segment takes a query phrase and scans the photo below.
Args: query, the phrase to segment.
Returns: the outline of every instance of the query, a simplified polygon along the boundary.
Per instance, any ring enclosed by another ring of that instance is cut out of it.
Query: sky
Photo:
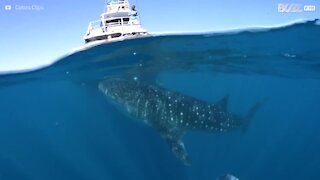
[[[76,1],[74,0],[57,0],[53,1],[45,0],[0,0],[0,71],[6,71],[28,69],[52,63],[55,60],[62,57],[73,49],[84,44],[83,37],[87,29],[88,23],[94,20],[98,20],[104,9],[105,0]],[[320,18],[320,0],[314,0],[218,0],[190,0],[186,1],[178,0],[174,1],[164,0],[158,1],[144,0],[130,0],[130,5],[135,4],[137,8],[143,28],[150,32],[203,32],[210,31],[210,32],[252,27],[273,26],[283,24],[301,19],[311,20],[316,18]],[[316,12],[278,13],[278,4],[300,4],[303,10],[303,5],[316,5]],[[31,6],[33,5],[37,6],[39,10],[22,10],[24,6]],[[11,5],[11,10],[5,10],[6,5]]]

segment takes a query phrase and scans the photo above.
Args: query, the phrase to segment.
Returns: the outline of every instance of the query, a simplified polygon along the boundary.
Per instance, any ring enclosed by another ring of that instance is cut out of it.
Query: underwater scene
[[[207,180],[231,180],[236,178],[244,180],[320,179],[320,92],[320,20],[302,22],[280,27],[241,30],[229,32],[152,36],[94,45],[69,54],[48,66],[23,72],[9,72],[0,74],[0,180],[65,180],[69,179],[86,180],[121,180],[125,179],[154,180],[173,179],[192,180],[196,179]]]

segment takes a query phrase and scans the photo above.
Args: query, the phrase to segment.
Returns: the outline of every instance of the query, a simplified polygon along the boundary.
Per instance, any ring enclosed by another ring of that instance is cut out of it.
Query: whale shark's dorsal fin
[[[220,106],[225,110],[227,110],[228,103],[229,97],[229,95],[224,96],[221,100],[219,100],[216,104]]]

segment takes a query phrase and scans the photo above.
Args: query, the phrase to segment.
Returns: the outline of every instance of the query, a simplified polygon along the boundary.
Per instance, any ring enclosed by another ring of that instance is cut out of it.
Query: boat
[[[129,1],[127,0],[110,0],[106,3],[104,12],[101,15],[100,20],[93,21],[89,23],[88,29],[83,38],[86,43],[102,40],[110,41],[121,40],[129,38],[133,38],[146,35],[150,34],[146,30],[141,27],[140,19],[136,9],[135,5],[130,6]]]

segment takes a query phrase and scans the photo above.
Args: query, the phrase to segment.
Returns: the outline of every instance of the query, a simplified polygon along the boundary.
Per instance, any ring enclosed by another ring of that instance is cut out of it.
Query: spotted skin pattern
[[[247,122],[247,120],[227,111],[227,104],[228,98],[227,96],[216,103],[210,103],[176,92],[160,87],[152,85],[148,85],[135,80],[129,80],[117,78],[102,80],[99,84],[99,88],[107,97],[115,102],[123,108],[132,117],[141,120],[155,128],[166,141],[174,154],[178,158],[186,165],[190,165],[190,160],[186,151],[182,138],[184,134],[187,130],[196,130],[212,132],[224,132],[244,126]],[[252,114],[257,110],[256,109],[250,113]]]

